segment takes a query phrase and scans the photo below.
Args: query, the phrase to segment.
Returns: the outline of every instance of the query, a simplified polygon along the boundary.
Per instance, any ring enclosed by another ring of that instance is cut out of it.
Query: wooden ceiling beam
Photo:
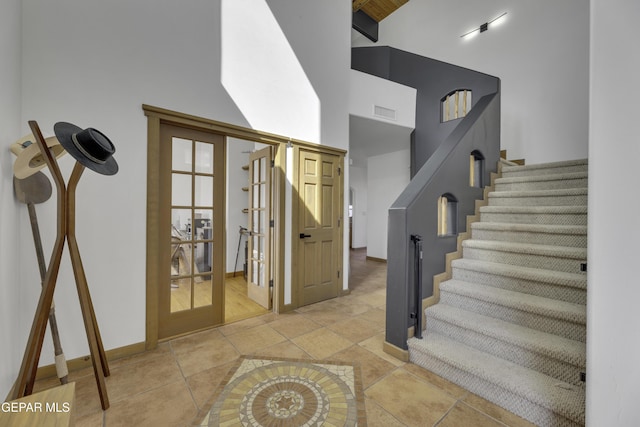
[[[352,6],[353,12],[357,12],[359,10],[366,4],[371,0],[352,0]]]
[[[379,22],[388,16],[400,7],[408,2],[408,0],[353,0],[354,7],[357,2],[362,2],[363,4],[359,7],[362,11],[378,22]]]

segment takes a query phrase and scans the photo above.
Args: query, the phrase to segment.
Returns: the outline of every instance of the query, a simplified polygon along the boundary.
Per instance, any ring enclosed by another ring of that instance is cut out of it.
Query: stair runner
[[[440,302],[425,310],[426,330],[422,339],[410,338],[409,343],[410,361],[431,371],[506,409],[539,426],[579,426],[585,423],[585,386],[581,377],[586,361],[586,274],[580,270],[587,257],[587,160],[577,160],[536,165],[502,167],[502,177],[495,180],[495,190],[488,195],[488,206],[480,207],[480,222],[471,224],[471,238],[462,242],[462,258],[451,261],[451,279],[440,284]]]

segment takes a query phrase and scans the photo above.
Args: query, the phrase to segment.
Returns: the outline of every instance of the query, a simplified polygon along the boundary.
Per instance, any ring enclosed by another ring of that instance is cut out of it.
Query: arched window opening
[[[454,196],[448,193],[446,193],[438,198],[438,236],[453,236],[457,235],[457,211],[458,201]]]
[[[441,121],[442,123],[460,118],[465,117],[472,107],[472,91],[468,89],[458,89],[451,92],[441,99]]]
[[[475,150],[470,153],[469,176],[469,184],[471,187],[484,188],[484,175],[485,159],[481,152]]]

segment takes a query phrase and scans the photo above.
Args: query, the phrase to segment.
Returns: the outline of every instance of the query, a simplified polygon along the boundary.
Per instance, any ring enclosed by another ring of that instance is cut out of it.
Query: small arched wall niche
[[[453,236],[457,235],[457,222],[458,200],[451,193],[446,193],[438,198],[438,236]]]

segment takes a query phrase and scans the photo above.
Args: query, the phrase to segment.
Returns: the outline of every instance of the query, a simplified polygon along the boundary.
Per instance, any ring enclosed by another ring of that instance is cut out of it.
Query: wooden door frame
[[[344,214],[344,158],[346,150],[329,147],[231,124],[143,104],[142,108],[147,119],[147,186],[146,305],[146,330],[145,347],[148,351],[158,346],[158,287],[160,254],[158,234],[160,208],[159,203],[160,152],[159,148],[160,136],[160,125],[164,123],[216,133],[226,136],[271,145],[275,147],[275,171],[272,184],[273,189],[274,251],[273,273],[274,283],[273,310],[276,314],[295,309],[298,302],[297,287],[292,283],[291,287],[292,297],[291,304],[285,305],[284,296],[285,266],[285,222],[288,218],[285,207],[287,147],[294,147],[292,186],[297,187],[299,152],[301,148],[334,154],[340,156],[342,171],[340,182],[340,198],[341,210]],[[298,266],[298,236],[291,236],[291,276]],[[299,202],[294,200],[292,204],[292,231],[297,229]],[[343,272],[343,253],[344,232],[339,235],[340,241],[339,267]],[[344,294],[343,287],[343,275],[340,276],[340,294]]]

